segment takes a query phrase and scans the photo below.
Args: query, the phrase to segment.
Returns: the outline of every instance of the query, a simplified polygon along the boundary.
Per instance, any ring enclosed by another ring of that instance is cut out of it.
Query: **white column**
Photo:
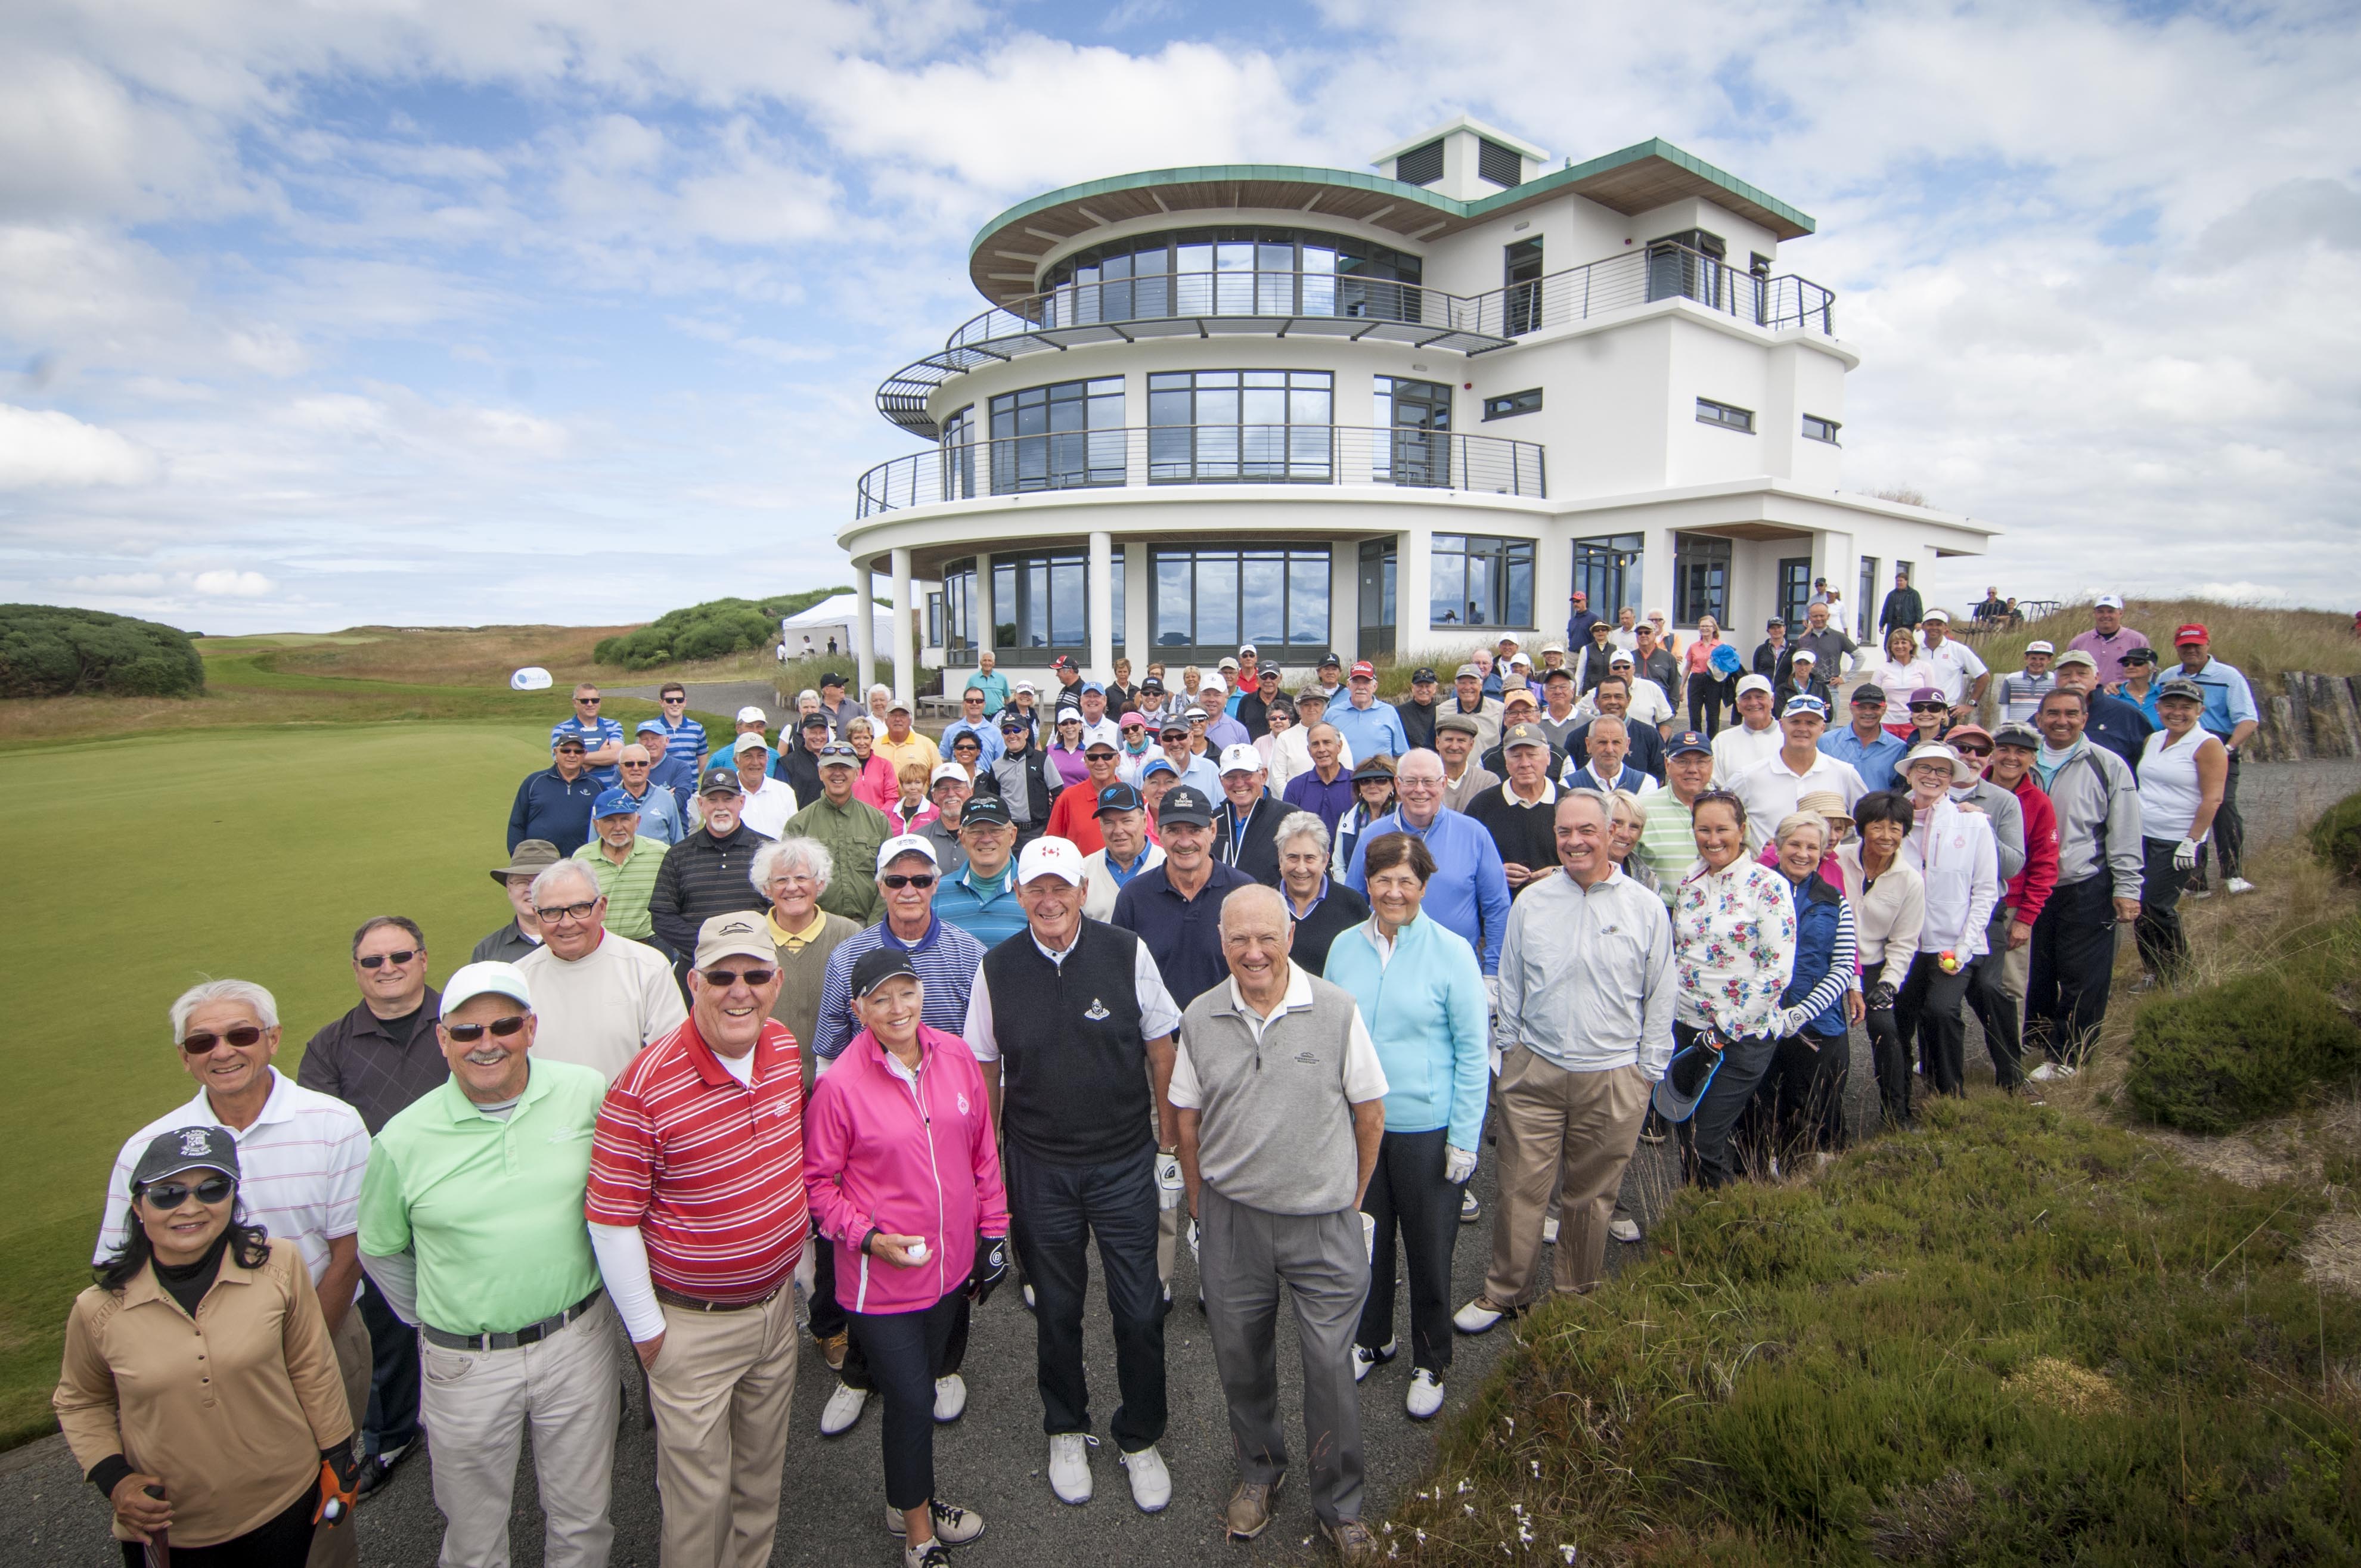
[[[988,552],[979,551],[974,557],[974,589],[971,634],[976,644],[971,653],[980,665],[980,654],[985,651],[997,652],[994,641],[995,633],[992,557]]]
[[[1113,679],[1115,608],[1112,598],[1112,534],[1105,531],[1093,531],[1089,533],[1086,572],[1086,598],[1089,646],[1086,678],[1103,681]]]
[[[866,712],[868,688],[875,683],[876,666],[873,629],[873,576],[871,562],[862,561],[855,564],[853,591],[858,602],[852,613],[852,638],[859,686],[854,696],[855,704]]]
[[[1396,613],[1396,646],[1398,662],[1414,663],[1436,645],[1438,634],[1431,628],[1432,554],[1432,527],[1419,525],[1401,532],[1397,537]]]
[[[1329,613],[1332,648],[1347,667],[1360,658],[1372,656],[1360,648],[1358,593],[1359,567],[1357,541],[1331,539],[1330,544],[1331,561]]]
[[[894,680],[893,688],[896,698],[907,702],[913,700],[917,661],[917,645],[911,602],[912,557],[908,547],[895,547],[891,552]]]
[[[1122,608],[1126,630],[1125,642],[1127,655],[1133,661],[1135,678],[1144,678],[1148,663],[1153,656],[1149,610],[1152,592],[1150,547],[1140,542],[1123,546],[1126,557],[1126,604]]]

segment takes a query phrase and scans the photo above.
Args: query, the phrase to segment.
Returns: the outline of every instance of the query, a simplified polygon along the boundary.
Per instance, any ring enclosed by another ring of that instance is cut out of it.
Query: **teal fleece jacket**
[[[1354,995],[1390,1085],[1384,1101],[1386,1131],[1413,1133],[1446,1127],[1449,1146],[1477,1153],[1488,1080],[1488,997],[1480,963],[1466,939],[1422,914],[1399,934],[1391,961],[1382,963],[1367,921],[1339,934],[1331,948],[1322,976]]]

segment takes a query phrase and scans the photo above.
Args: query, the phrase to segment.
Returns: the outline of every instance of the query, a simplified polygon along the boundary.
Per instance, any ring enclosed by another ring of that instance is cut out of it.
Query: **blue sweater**
[[[1353,994],[1370,1033],[1389,1085],[1384,1102],[1387,1131],[1415,1134],[1446,1126],[1449,1146],[1477,1152],[1488,1080],[1488,1000],[1480,968],[1470,944],[1422,914],[1399,934],[1391,963],[1381,963],[1367,921],[1341,932],[1330,947],[1323,976]]]
[[[507,845],[511,855],[521,840],[538,838],[555,844],[561,858],[568,857],[590,837],[590,808],[603,788],[587,769],[569,784],[554,766],[527,775],[517,789],[507,833]]]
[[[1499,850],[1488,830],[1463,813],[1444,809],[1422,833],[1391,812],[1369,825],[1357,839],[1346,880],[1356,892],[1367,894],[1366,856],[1367,844],[1389,832],[1404,831],[1423,838],[1437,866],[1422,905],[1422,913],[1466,939],[1479,956],[1484,975],[1496,974],[1511,902]]]
[[[1345,741],[1348,754],[1356,763],[1378,756],[1400,758],[1409,750],[1408,740],[1396,709],[1388,704],[1374,700],[1367,710],[1355,708],[1347,699],[1328,708],[1323,719],[1337,730]]]

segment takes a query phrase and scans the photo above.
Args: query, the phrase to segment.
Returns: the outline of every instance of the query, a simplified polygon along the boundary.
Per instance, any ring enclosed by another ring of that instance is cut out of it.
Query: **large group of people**
[[[656,1437],[665,1564],[738,1568],[770,1559],[800,1357],[817,1353],[835,1383],[814,1426],[840,1438],[877,1404],[884,1527],[910,1568],[938,1568],[986,1525],[937,1464],[937,1429],[963,1414],[972,1317],[1007,1282],[1033,1315],[1048,1491],[1068,1507],[1093,1500],[1096,1420],[1082,1353],[1094,1242],[1115,1350],[1114,1458],[1139,1510],[1168,1506],[1166,1323],[1185,1239],[1232,1431],[1228,1535],[1257,1537],[1290,1464],[1275,1354],[1281,1294],[1295,1320],[1311,1507],[1345,1563],[1383,1555],[1362,1515],[1361,1387],[1407,1352],[1406,1417],[1442,1409],[1455,1342],[1602,1278],[1609,1243],[1642,1236],[1617,1200],[1641,1144],[1674,1139],[1686,1177],[1708,1189],[1795,1169],[1847,1144],[1850,1029],[1867,1033],[1878,1122],[1907,1128],[1923,1096],[1962,1093],[1971,1011],[2002,1089],[2025,1095],[2081,1064],[2106,1012],[2121,924],[2157,983],[2189,961],[2176,905],[2215,861],[2238,892],[2237,752],[2255,727],[2253,696],[2193,623],[2175,630],[2170,672],[2109,598],[2063,653],[2042,642],[1999,681],[1900,583],[1877,651],[1856,649],[1822,598],[1741,663],[1709,622],[1677,651],[1660,616],[1587,611],[1533,663],[1514,635],[1383,703],[1373,666],[1326,659],[1296,685],[1247,645],[1207,672],[1117,664],[1104,684],[1060,658],[1049,693],[980,663],[940,737],[920,734],[904,700],[828,677],[776,731],[758,707],[710,738],[674,685],[629,740],[587,684],[514,799],[495,927],[436,991],[421,927],[388,913],[351,938],[352,1010],[313,1033],[291,1080],[272,993],[248,980],[207,980],[171,1005],[171,1042],[197,1092],[126,1138],[104,1198],[93,1285],[74,1304],[55,1409],[131,1563],[166,1538],[186,1564],[352,1563],[355,1505],[425,1452],[451,1568],[504,1563],[521,1440],[531,1431],[548,1563],[592,1568],[609,1560],[614,1438],[628,1383],[642,1383]],[[1482,1289],[1454,1309],[1452,1263],[1487,1148],[1498,1178]]]

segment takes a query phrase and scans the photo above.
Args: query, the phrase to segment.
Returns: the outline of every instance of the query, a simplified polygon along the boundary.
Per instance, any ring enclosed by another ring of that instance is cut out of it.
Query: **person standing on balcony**
[[[1880,612],[1879,628],[1882,634],[1889,634],[1897,628],[1915,631],[1924,618],[1924,604],[1920,594],[1912,587],[1907,571],[1897,570],[1894,576],[1894,586],[1885,598]]]

